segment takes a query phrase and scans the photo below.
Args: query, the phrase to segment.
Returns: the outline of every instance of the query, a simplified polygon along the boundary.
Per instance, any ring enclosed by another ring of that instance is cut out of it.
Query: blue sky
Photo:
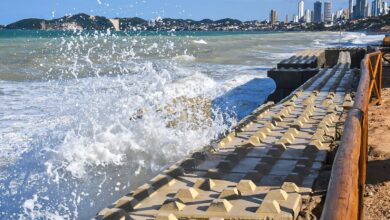
[[[263,20],[268,18],[270,10],[274,8],[278,11],[279,19],[283,19],[287,13],[291,19],[292,14],[297,13],[297,0],[0,0],[0,24],[7,24],[25,18],[42,18],[49,19],[55,17],[60,17],[69,14],[75,14],[81,12],[109,17],[132,17],[136,16],[150,19],[159,16],[163,17],[201,19],[206,18],[217,19],[229,17],[244,20]],[[348,0],[333,0],[333,10],[341,8],[346,8]],[[305,8],[312,9],[314,0],[305,0]]]

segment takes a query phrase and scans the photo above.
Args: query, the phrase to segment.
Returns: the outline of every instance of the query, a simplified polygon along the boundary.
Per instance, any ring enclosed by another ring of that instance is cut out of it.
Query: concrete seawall
[[[268,101],[278,102],[284,98],[319,72],[320,68],[335,66],[338,62],[339,57],[341,52],[349,52],[351,59],[351,68],[360,68],[360,61],[363,59],[367,52],[366,48],[328,48],[326,49],[311,49],[297,53],[297,55],[282,61],[278,64],[276,68],[270,70],[267,75],[275,81],[276,85],[276,89],[274,93],[269,96]]]
[[[328,157],[340,135],[346,114],[353,103],[354,85],[360,74],[353,68],[358,67],[364,48],[342,48],[305,51],[279,63],[277,68],[268,71],[268,76],[274,80],[277,86],[275,92],[268,98],[269,102],[261,106],[242,120],[236,128],[219,141],[213,147],[195,152],[173,165],[150,181],[121,198],[97,214],[96,219],[210,219],[297,219],[303,209],[310,206],[309,202],[316,191],[316,182],[321,176],[325,165],[329,163]]]

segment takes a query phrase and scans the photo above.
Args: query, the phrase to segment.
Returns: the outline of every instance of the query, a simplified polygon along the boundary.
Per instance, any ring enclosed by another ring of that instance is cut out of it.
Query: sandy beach
[[[371,107],[369,111],[369,159],[367,169],[367,182],[365,196],[365,219],[370,219],[374,220],[383,219],[390,219],[390,171],[389,173],[390,165],[390,80],[388,80],[390,73],[389,71],[385,69],[384,74],[384,80],[382,94],[382,104],[379,106]]]

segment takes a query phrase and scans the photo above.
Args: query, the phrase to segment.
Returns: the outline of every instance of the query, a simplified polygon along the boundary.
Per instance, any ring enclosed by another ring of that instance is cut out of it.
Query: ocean
[[[275,88],[274,82],[266,76],[266,72],[280,61],[293,55],[298,51],[315,47],[359,46],[380,41],[384,35],[367,35],[363,33],[309,32],[284,33],[280,32],[254,33],[228,32],[166,32],[162,33],[140,32],[80,32],[0,30],[0,219],[90,219],[100,210],[137,187],[192,151],[200,149],[216,139],[266,100]]]

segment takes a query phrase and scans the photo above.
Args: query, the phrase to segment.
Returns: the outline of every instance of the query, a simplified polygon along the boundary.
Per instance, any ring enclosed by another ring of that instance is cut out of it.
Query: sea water
[[[90,219],[99,211],[154,176],[162,170],[191,152],[206,146],[265,101],[275,88],[274,82],[266,77],[266,71],[281,60],[307,48],[333,46],[363,46],[367,43],[379,41],[383,36],[369,36],[359,33],[310,32],[294,33],[187,32],[156,33],[152,32],[89,32],[21,31],[0,30],[0,219]],[[182,111],[187,116],[183,120]]]

